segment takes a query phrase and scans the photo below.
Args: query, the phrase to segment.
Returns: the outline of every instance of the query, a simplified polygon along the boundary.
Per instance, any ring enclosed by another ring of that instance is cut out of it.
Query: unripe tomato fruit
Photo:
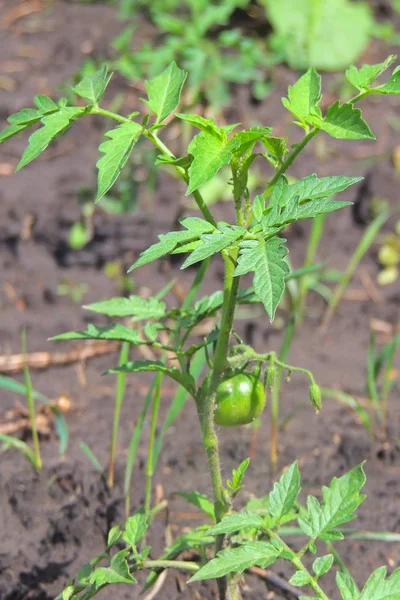
[[[265,406],[266,400],[266,393],[263,384],[255,374],[244,372],[234,375],[222,381],[217,388],[216,402],[215,407],[214,420],[217,425],[228,426],[238,426],[250,423],[261,414]]]

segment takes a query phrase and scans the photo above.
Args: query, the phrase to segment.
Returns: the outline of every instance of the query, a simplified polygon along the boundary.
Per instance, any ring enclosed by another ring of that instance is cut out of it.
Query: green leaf
[[[142,360],[144,361],[136,360],[106,371],[105,374],[127,373],[144,371],[164,373],[173,379],[193,394],[195,389],[194,380],[192,376],[188,373],[183,373],[178,369],[174,367],[168,367],[160,361]]]
[[[259,222],[260,222],[263,216],[263,213],[265,209],[265,200],[263,196],[261,195],[257,195],[254,199],[252,208],[254,217],[258,223]]]
[[[40,121],[45,115],[59,111],[59,107],[49,98],[43,95],[37,95],[34,101],[38,109],[36,110],[31,108],[23,109],[16,113],[9,116],[7,120],[11,125],[5,128],[0,134],[0,144],[4,142],[34,124]]]
[[[307,200],[313,200],[327,198],[345,190],[350,186],[356,184],[364,178],[362,177],[330,176],[319,178],[315,173],[304,178],[300,179],[294,183],[288,186],[284,181],[276,193],[272,204],[278,204],[283,207],[287,205],[294,198],[298,196],[299,202],[303,202]],[[271,207],[271,199],[268,206]]]
[[[209,529],[207,533],[211,535],[215,535],[233,533],[248,528],[260,530],[263,526],[263,519],[258,514],[247,511],[241,511],[243,512],[230,514],[229,516],[223,518],[221,522]]]
[[[289,274],[290,270],[285,258],[287,254],[287,248],[283,245],[286,240],[277,237],[266,241],[262,239],[244,241],[240,243],[240,253],[237,266],[234,273],[235,276],[243,275],[254,270],[254,291],[263,304],[271,321],[274,319],[276,309],[283,295],[285,287],[285,277]]]
[[[246,130],[241,131],[233,135],[233,136],[229,142],[229,145],[233,152],[236,156],[240,156],[244,153],[252,150],[257,141],[264,141],[267,135],[271,133],[272,129],[268,127],[253,127],[253,128]]]
[[[237,226],[227,227],[222,225],[218,225],[221,232],[210,234],[203,234],[201,237],[201,243],[190,255],[181,266],[181,270],[191,265],[201,261],[217,253],[230,246],[240,238],[244,236],[246,232],[244,228]]]
[[[282,162],[284,158],[288,151],[287,138],[283,138],[271,136],[267,136],[262,139],[262,141],[265,147],[268,151],[278,162]]]
[[[88,339],[111,340],[125,341],[131,344],[136,345],[145,344],[146,342],[137,331],[118,323],[114,323],[108,327],[99,327],[93,324],[89,324],[86,331],[73,331],[60,334],[49,339],[52,341],[57,341],[79,339]]]
[[[352,103],[345,103],[341,105],[338,99],[329,109],[324,119],[312,121],[314,125],[326,132],[333,137],[339,139],[376,139],[365,120],[362,117],[362,113],[360,109],[354,107]]]
[[[227,480],[227,486],[231,491],[235,495],[240,491],[245,473],[250,463],[250,458],[245,458],[247,459],[243,460],[237,469],[233,469],[232,474],[232,480]]]
[[[218,553],[217,557],[207,563],[188,581],[191,582],[222,577],[230,573],[241,573],[246,569],[254,565],[264,568],[276,561],[278,554],[276,548],[269,543],[256,541],[245,544],[236,548],[228,548]]]
[[[97,163],[98,172],[98,189],[95,202],[98,202],[110,189],[117,179],[128,159],[143,130],[142,126],[135,122],[126,122],[107,132],[104,135],[111,139],[102,143],[99,147],[99,151],[104,154]]]
[[[384,62],[372,65],[363,65],[359,68],[353,65],[346,70],[346,77],[351,84],[359,90],[361,91],[369,89],[371,84],[398,58],[394,55],[390,55]]]
[[[318,106],[321,99],[321,77],[312,66],[293,86],[288,87],[288,98],[283,98],[281,103],[301,121],[307,121],[307,118],[311,115],[321,116],[321,112]]]
[[[311,580],[311,576],[308,572],[302,571],[296,571],[289,581],[289,584],[297,587],[301,587],[309,584]]]
[[[129,298],[119,297],[93,303],[82,307],[88,310],[111,317],[133,317],[131,321],[137,321],[145,319],[160,319],[164,317],[166,312],[166,302],[160,301],[153,297],[149,298],[145,298],[140,296],[132,295]]]
[[[148,522],[147,517],[144,511],[140,510],[133,515],[128,518],[125,524],[125,531],[123,535],[123,539],[130,545],[135,549],[137,544],[142,540],[148,528]]]
[[[341,572],[336,572],[336,583],[337,585],[343,600],[358,600],[359,596],[358,591],[357,593],[357,588],[353,580],[347,573]]]
[[[75,86],[72,89],[77,95],[92,102],[94,105],[101,98],[113,74],[108,74],[108,68],[105,64],[101,69],[92,74],[85,77]]]
[[[148,96],[148,101],[144,100],[148,106],[156,115],[156,123],[160,123],[175,110],[179,103],[182,89],[187,76],[186,72],[177,67],[176,63],[172,62],[161,74],[146,82],[145,84]]]
[[[393,72],[393,73],[389,79],[386,83],[380,86],[373,88],[374,93],[387,94],[391,94],[400,95],[400,65]]]
[[[167,254],[171,253],[181,244],[185,244],[194,241],[199,240],[204,233],[210,233],[215,230],[215,227],[203,219],[196,217],[188,217],[181,220],[181,224],[188,230],[184,231],[172,232],[159,236],[159,242],[151,246],[142,253],[139,258],[130,268],[128,272],[155,260]]]
[[[356,518],[354,512],[367,496],[360,494],[360,490],[364,485],[366,480],[362,465],[358,465],[341,477],[333,479],[329,487],[323,487],[322,491],[323,497],[321,505],[316,498],[312,496],[308,497],[307,505],[308,511],[306,516],[299,518],[299,524],[301,528],[310,538],[315,539],[319,537],[322,539],[340,539],[343,537],[335,528]]]
[[[194,114],[190,114],[176,113],[175,116],[182,120],[188,122],[205,133],[209,134],[215,137],[220,140],[227,138],[224,130],[216,125],[213,119],[207,119],[199,115]]]
[[[90,575],[90,582],[97,586],[101,586],[105,584],[124,583],[137,583],[130,573],[128,564],[126,559],[130,551],[126,549],[120,551],[111,558],[110,567],[99,567]]]
[[[71,123],[84,114],[84,109],[80,108],[62,107],[57,111],[41,119],[43,126],[33,133],[29,139],[28,146],[24,152],[16,170],[19,170],[28,164],[47,148],[51,141],[70,127]]]
[[[322,1],[298,0],[260,0],[267,10],[267,17],[272,26],[274,47],[281,51],[289,65],[296,70],[303,70],[313,66],[318,69],[332,71],[342,70],[357,60],[359,56],[368,44],[373,22],[372,12],[366,2],[351,2],[347,0],[326,0]]]
[[[274,226],[280,226],[291,222],[315,217],[315,216],[335,211],[352,204],[351,202],[331,200],[326,198],[305,202],[301,204],[299,198],[294,197],[290,202],[276,219],[272,222],[266,221],[265,225],[269,227]]]
[[[398,568],[386,579],[387,568],[383,566],[375,570],[369,578],[364,587],[361,594],[357,600],[400,600],[400,568]]]
[[[284,472],[279,481],[275,483],[273,489],[269,495],[269,512],[274,518],[276,523],[279,524],[281,518],[290,512],[294,506],[300,491],[300,475],[297,460]]]
[[[188,150],[193,157],[193,161],[188,169],[189,183],[187,191],[185,195],[187,196],[212,179],[215,175],[222,167],[230,162],[233,154],[232,149],[229,145],[226,138],[221,139],[212,134],[201,132],[193,138],[189,145]]]
[[[116,544],[119,540],[121,538],[122,532],[119,526],[117,525],[110,529],[107,539],[107,548],[110,548]]]
[[[59,110],[59,107],[52,99],[45,95],[40,94],[34,97],[34,103],[42,114],[43,115],[51,113]]]
[[[316,577],[320,577],[326,573],[330,570],[333,564],[334,560],[334,556],[331,554],[327,554],[316,559],[313,564],[313,570]]]
[[[23,441],[18,438],[8,435],[4,434],[0,434],[0,442],[3,442],[3,446],[2,451],[6,450],[11,447],[13,447],[21,452],[29,461],[33,466],[36,470],[38,468],[36,456],[33,450]]]
[[[201,510],[215,523],[215,516],[214,505],[207,496],[195,491],[189,493],[183,492],[177,492],[176,495],[185,498],[189,502]]]

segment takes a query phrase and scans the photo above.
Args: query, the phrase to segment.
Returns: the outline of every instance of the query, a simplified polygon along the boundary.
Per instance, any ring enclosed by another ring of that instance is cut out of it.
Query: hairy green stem
[[[192,572],[197,572],[200,568],[198,564],[194,562],[188,561],[166,560],[146,560],[143,564],[143,568],[158,569],[163,569],[172,568],[179,569]]]

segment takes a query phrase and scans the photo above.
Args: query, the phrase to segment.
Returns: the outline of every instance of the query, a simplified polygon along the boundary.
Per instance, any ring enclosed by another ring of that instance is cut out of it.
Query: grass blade
[[[102,466],[93,452],[85,442],[81,441],[80,443],[80,447],[87,457],[92,464],[96,471],[100,473],[105,478],[105,474],[104,470]]]
[[[381,228],[390,216],[390,213],[384,212],[376,217],[370,224],[366,230],[357,247],[341,277],[339,282],[335,289],[330,303],[326,311],[321,324],[322,331],[326,331],[334,313],[361,260],[372,244]]]
[[[35,458],[35,467],[37,471],[40,471],[42,467],[42,462],[40,452],[39,438],[36,424],[35,403],[29,369],[26,360],[26,330],[24,329],[22,333],[22,352],[24,355],[24,378],[26,390],[26,397],[31,428],[32,433],[33,447]]]
[[[341,391],[327,388],[321,388],[322,396],[327,396],[332,398],[338,402],[350,408],[356,412],[359,419],[361,423],[368,432],[370,434],[372,434],[373,428],[373,424],[370,416],[368,412],[361,404],[358,399],[353,396]]]
[[[6,451],[9,447],[13,447],[21,452],[29,461],[36,470],[38,470],[37,467],[36,456],[33,450],[23,441],[15,437],[4,434],[0,434],[0,441],[2,441],[4,445],[3,451]]]
[[[114,414],[110,448],[108,479],[108,484],[111,489],[114,484],[114,473],[116,448],[119,425],[121,408],[124,399],[126,383],[126,378],[127,374],[124,372],[117,373],[116,388],[116,392]],[[130,344],[128,342],[124,342],[121,346],[119,361],[118,366],[121,366],[127,363],[129,359]]]

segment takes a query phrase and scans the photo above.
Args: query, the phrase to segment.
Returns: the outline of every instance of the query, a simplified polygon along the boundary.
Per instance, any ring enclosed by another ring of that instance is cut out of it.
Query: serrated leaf
[[[167,233],[159,236],[159,242],[151,246],[142,253],[137,261],[129,268],[128,272],[155,260],[174,251],[179,244],[185,244],[194,241],[199,240],[202,235],[206,233],[210,233],[215,230],[215,227],[203,219],[196,217],[188,217],[181,220],[181,224],[188,230]]]
[[[327,198],[336,194],[361,181],[364,177],[329,176],[319,178],[316,174],[312,174],[297,181],[290,185],[285,185],[283,181],[280,188],[276,193],[273,204],[278,204],[283,207],[287,205],[294,197],[298,196],[299,202],[303,202],[307,200],[313,200]],[[271,206],[271,202],[267,206]]]
[[[268,151],[278,162],[282,162],[284,158],[288,151],[287,138],[276,137],[272,136],[267,136],[261,140]]]
[[[41,121],[43,126],[33,133],[30,137],[28,142],[28,146],[24,152],[16,170],[17,171],[24,167],[36,158],[39,154],[45,150],[52,140],[69,128],[72,122],[84,114],[84,109],[80,108],[64,107],[53,113],[42,118]]]
[[[188,492],[177,492],[176,495],[185,498],[189,502],[201,510],[215,523],[215,517],[214,504],[207,496],[195,491],[187,493]]]
[[[90,575],[90,582],[98,586],[106,584],[123,583],[137,583],[130,573],[128,564],[126,559],[129,553],[129,551],[125,549],[120,551],[111,558],[110,567],[99,567]]]
[[[254,270],[254,291],[263,304],[271,321],[274,319],[276,309],[283,295],[285,287],[285,277],[289,274],[290,270],[285,258],[287,254],[287,249],[284,245],[285,240],[277,237],[267,241],[263,240],[254,240],[244,241],[240,243],[240,253],[237,266],[234,273],[235,276],[243,275]]]
[[[276,561],[277,557],[277,551],[271,544],[264,542],[250,542],[236,548],[227,548],[219,553],[216,558],[210,561],[199,570],[189,581],[190,582],[222,577],[230,573],[241,573],[246,569],[252,566],[257,566],[264,568]]]
[[[125,531],[123,535],[123,539],[130,545],[135,548],[138,543],[142,540],[147,530],[148,526],[148,522],[147,517],[143,510],[137,512],[133,515],[128,518],[125,524]]]
[[[45,95],[41,94],[35,96],[34,103],[37,107],[40,112],[44,115],[54,111],[58,111],[59,107],[52,99]]]
[[[83,308],[97,313],[106,315],[110,317],[132,317],[132,321],[137,321],[145,319],[160,319],[165,316],[166,310],[166,303],[155,298],[145,298],[140,296],[132,295],[128,298],[124,297],[118,297],[103,301],[99,301],[85,306]]]
[[[246,130],[241,131],[233,135],[233,136],[229,142],[229,146],[233,152],[236,156],[240,156],[246,152],[252,150],[257,141],[264,141],[265,137],[273,130],[268,127],[253,127],[253,128]]]
[[[245,229],[237,226],[233,227],[225,227],[221,226],[220,228],[221,232],[210,234],[203,234],[201,237],[201,243],[189,256],[182,265],[181,270],[191,265],[201,261],[217,253],[230,246],[246,233]]]
[[[386,567],[382,566],[374,571],[366,583],[358,599],[356,600],[400,600],[400,568],[398,568],[386,579],[385,579],[387,571]]]
[[[193,138],[188,147],[188,151],[193,157],[193,161],[188,169],[189,183],[187,191],[185,195],[187,196],[212,179],[220,169],[231,161],[233,153],[228,144],[226,139],[219,139],[213,134],[202,132]]]
[[[144,344],[147,342],[142,339],[138,331],[134,330],[119,323],[115,323],[107,327],[101,327],[91,324],[88,325],[87,330],[73,331],[60,334],[49,339],[52,341],[57,341],[79,339],[88,339],[111,340],[125,341],[131,344],[136,345]]]
[[[398,58],[394,55],[390,55],[384,62],[372,65],[363,65],[359,68],[353,65],[346,70],[346,77],[352,85],[361,91],[365,89],[369,89],[370,85]]]
[[[231,490],[233,494],[237,494],[240,490],[242,486],[243,479],[246,471],[249,466],[250,462],[250,458],[247,458],[241,462],[237,469],[233,469],[232,474],[232,480],[227,480],[227,487]]]
[[[209,118],[207,119],[199,115],[195,114],[190,114],[176,113],[175,116],[182,120],[188,122],[194,126],[202,131],[215,137],[220,140],[225,139],[226,135],[223,128],[218,127],[215,123],[213,119]]]
[[[289,584],[297,587],[301,587],[309,584],[311,580],[311,576],[308,572],[302,571],[296,571],[289,581]]]
[[[99,151],[104,154],[97,163],[98,173],[98,189],[95,202],[98,202],[110,189],[117,179],[128,159],[143,130],[142,126],[135,122],[126,122],[105,133],[106,137],[111,138],[99,145]]]
[[[107,539],[107,548],[110,548],[117,543],[120,538],[121,538],[122,532],[119,526],[117,525],[110,529]]]
[[[263,196],[261,195],[257,195],[254,199],[252,208],[254,217],[258,223],[259,222],[260,222],[263,216],[263,212],[265,209],[265,200]]]
[[[300,490],[300,475],[297,460],[284,472],[279,481],[275,483],[273,489],[269,495],[269,511],[277,523],[279,523],[282,517],[289,513],[293,508]]]
[[[182,89],[187,76],[187,72],[178,68],[175,62],[172,62],[162,73],[149,81],[145,82],[148,98],[145,102],[148,106],[156,115],[156,123],[160,123],[175,110],[179,103]]]
[[[358,600],[359,595],[355,584],[352,578],[348,574],[341,572],[336,572],[336,583],[337,585],[343,600]]]
[[[334,560],[334,556],[331,554],[327,554],[316,559],[313,564],[313,571],[316,577],[319,577],[327,573],[331,568],[333,564]]]
[[[339,99],[329,108],[324,119],[314,121],[313,124],[335,138],[340,139],[376,139],[369,127],[367,123],[362,117],[362,113],[360,109],[354,107],[352,103],[345,103],[340,105]]]
[[[364,485],[366,480],[362,465],[358,465],[341,477],[333,479],[329,487],[324,486],[322,490],[323,500],[321,505],[315,497],[309,496],[307,502],[307,516],[299,518],[299,524],[303,531],[311,538],[332,539],[331,533],[338,539],[337,534],[343,537],[339,532],[333,531],[339,526],[356,518],[354,512],[367,496],[360,494],[360,491]]]
[[[321,77],[312,66],[293,86],[289,86],[288,91],[288,98],[283,98],[281,103],[301,121],[306,121],[310,115],[316,115],[320,116],[321,112],[318,106],[321,99]]]
[[[215,535],[233,533],[240,531],[246,528],[257,529],[262,529],[263,525],[263,519],[257,514],[245,510],[239,513],[234,513],[222,519],[219,523],[208,530],[208,534]]]
[[[178,369],[174,367],[168,367],[160,361],[144,360],[143,361],[138,360],[107,370],[104,374],[109,374],[128,373],[144,371],[153,372],[160,372],[165,374],[180,384],[192,394],[194,393],[195,387],[193,377],[188,373],[183,373]]]
[[[351,202],[331,200],[326,198],[300,203],[300,199],[295,197],[290,202],[276,219],[275,222],[268,222],[268,226],[278,226],[295,221],[312,218],[320,214],[324,214],[335,211],[352,204]]]
[[[108,68],[105,64],[101,69],[90,75],[86,76],[75,86],[71,89],[79,96],[90,101],[95,104],[102,96],[113,74],[108,74]]]
[[[386,83],[380,86],[373,88],[374,93],[400,95],[400,65],[393,71],[393,73],[389,79]]]

